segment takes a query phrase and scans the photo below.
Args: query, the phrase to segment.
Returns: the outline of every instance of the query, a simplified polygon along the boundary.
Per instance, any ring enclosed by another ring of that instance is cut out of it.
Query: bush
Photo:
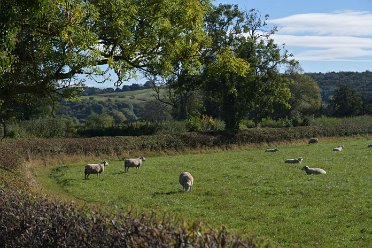
[[[195,116],[189,117],[186,121],[186,129],[189,131],[210,131],[223,130],[224,126],[221,121],[219,121],[216,119],[210,116],[206,115],[202,115],[201,117]]]
[[[6,136],[12,138],[54,138],[59,137],[74,136],[76,131],[76,126],[78,125],[78,121],[76,119],[69,117],[59,117],[55,118],[43,118],[23,121],[16,123],[15,122],[7,124],[7,131]],[[3,130],[1,130],[0,134],[3,134]]]
[[[13,190],[0,187],[0,242],[3,247],[170,247],[219,247],[224,246],[235,247],[239,246],[248,247],[256,247],[265,245],[252,241],[243,241],[236,237],[228,235],[224,228],[218,232],[207,230],[199,223],[186,224],[179,226],[174,225],[175,220],[165,217],[159,221],[154,214],[150,216],[142,215],[137,217],[122,213],[120,209],[101,209],[85,207],[78,208],[72,204],[50,201],[44,198],[37,197],[26,192]]]
[[[159,128],[158,124],[154,122],[141,122],[137,121],[139,122],[133,122],[126,125],[119,126],[119,127],[97,128],[84,129],[78,130],[78,132],[79,136],[84,137],[88,137],[111,136],[132,136],[151,135],[155,133]]]

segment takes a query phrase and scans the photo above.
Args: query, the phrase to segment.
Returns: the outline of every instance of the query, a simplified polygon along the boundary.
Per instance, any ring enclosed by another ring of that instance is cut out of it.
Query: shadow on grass
[[[173,195],[183,193],[183,191],[179,190],[180,191],[176,191],[160,192],[155,192],[152,194],[153,196],[162,195]]]

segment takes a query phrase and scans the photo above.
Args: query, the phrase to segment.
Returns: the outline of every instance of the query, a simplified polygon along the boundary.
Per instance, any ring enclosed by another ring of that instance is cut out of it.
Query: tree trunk
[[[239,124],[240,120],[237,109],[236,108],[236,100],[235,96],[225,95],[223,101],[223,117],[225,124],[225,131],[236,132],[238,132],[239,128]]]

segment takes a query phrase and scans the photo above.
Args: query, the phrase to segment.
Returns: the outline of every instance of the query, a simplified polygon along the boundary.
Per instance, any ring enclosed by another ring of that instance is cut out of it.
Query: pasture
[[[214,228],[224,226],[231,232],[237,232],[240,236],[255,237],[269,240],[284,247],[367,247],[372,245],[372,149],[366,146],[372,141],[367,138],[338,138],[336,139],[321,140],[319,144],[298,144],[279,146],[279,151],[275,153],[263,152],[268,147],[252,148],[243,148],[225,151],[162,156],[148,156],[140,169],[130,168],[128,173],[124,173],[123,161],[109,160],[110,164],[99,178],[92,174],[88,180],[84,180],[83,164],[71,164],[48,168],[35,167],[33,173],[40,184],[50,190],[68,195],[84,201],[114,206],[125,209],[131,209],[139,213],[155,211],[159,216],[166,214],[176,216],[178,220],[190,222],[198,220]],[[184,193],[177,179],[181,171],[190,171],[195,180],[192,192]],[[300,168],[305,165],[322,168],[327,171],[327,175],[308,175]],[[300,164],[285,164],[284,159],[301,157],[305,160]],[[342,143],[346,148],[341,152],[333,152],[332,148]]]
[[[117,92],[101,94],[93,95],[94,99],[98,101],[104,101],[104,102],[109,100],[128,103],[135,104],[140,104],[144,103],[148,101],[155,100],[155,93],[153,89],[144,89],[142,90],[131,91],[123,92]],[[84,99],[88,99],[92,97],[92,96],[83,96],[80,98]]]

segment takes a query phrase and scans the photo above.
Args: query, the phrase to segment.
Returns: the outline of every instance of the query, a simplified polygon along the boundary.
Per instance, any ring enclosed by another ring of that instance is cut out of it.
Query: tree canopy
[[[3,0],[0,4],[0,118],[2,123],[18,113],[14,106],[25,105],[32,105],[43,99],[51,103],[60,98],[73,98],[84,82],[82,75],[88,76],[91,80],[100,80],[107,77],[105,66],[114,70],[118,77],[116,86],[131,77],[139,70],[158,75],[170,75],[175,64],[182,63],[183,67],[191,71],[198,66],[198,58],[200,47],[204,39],[203,21],[204,15],[210,2],[202,0],[166,0],[162,1],[144,0],[92,0],[88,1],[76,0],[41,0],[25,1]]]
[[[254,9],[248,12],[240,11],[236,5],[219,5],[207,17],[207,31],[213,42],[205,58],[207,79],[205,81],[205,90],[207,95],[213,97],[221,106],[223,119],[227,130],[234,131],[238,130],[240,120],[248,114],[255,120],[256,125],[265,116],[273,112],[275,104],[287,105],[290,97],[289,82],[288,78],[280,72],[282,66],[291,65],[296,63],[288,52],[273,42],[272,36],[276,31],[275,27],[268,27],[267,22],[268,16],[262,17],[259,12]]]

